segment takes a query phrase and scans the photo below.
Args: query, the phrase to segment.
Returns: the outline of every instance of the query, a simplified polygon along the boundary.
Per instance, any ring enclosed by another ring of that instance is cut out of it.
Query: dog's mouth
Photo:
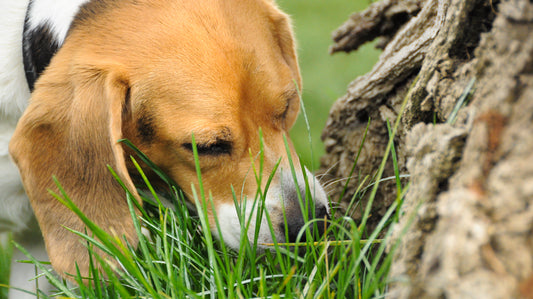
[[[230,247],[238,249],[244,236],[251,243],[256,243],[259,248],[273,248],[274,243],[297,243],[309,241],[309,238],[318,239],[325,233],[327,220],[330,216],[326,193],[318,181],[310,172],[306,170],[306,181],[301,173],[296,179],[288,172],[281,171],[278,177],[278,183],[271,187],[263,194],[259,196],[253,195],[238,206],[231,204],[223,204],[217,207],[217,218],[220,234],[214,229],[214,235],[225,242]],[[212,227],[217,227],[215,223]]]

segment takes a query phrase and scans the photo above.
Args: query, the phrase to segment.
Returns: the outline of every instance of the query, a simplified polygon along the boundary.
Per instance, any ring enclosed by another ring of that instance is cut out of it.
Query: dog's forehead
[[[270,1],[262,0],[207,0],[203,1],[191,0],[167,0],[157,1],[139,0],[129,4],[112,1],[100,1],[90,2],[78,15],[73,27],[78,39],[71,44],[82,44],[87,56],[102,52],[106,59],[116,60],[120,64],[130,68],[131,82],[149,83],[151,87],[159,89],[162,94],[169,93],[175,95],[183,94],[183,98],[197,95],[199,91],[209,91],[205,98],[219,96],[229,100],[234,99],[272,97],[285,92],[286,86],[298,80],[295,70],[289,67],[280,45],[280,38],[276,22],[285,17],[273,5]],[[100,34],[94,35],[95,29]]]
[[[256,124],[266,125],[284,112],[292,96],[298,93],[293,89],[259,87],[253,83],[246,87],[234,88],[225,85],[217,89],[217,85],[202,79],[190,84],[183,84],[178,78],[175,83],[167,78],[160,82],[154,79],[148,83],[144,82],[132,92],[134,103],[141,115],[152,114],[152,118],[158,118],[166,122],[182,122],[188,118],[186,126],[199,128],[218,127],[242,121],[247,118],[252,118]],[[294,85],[287,84],[287,88]]]
[[[143,70],[135,74],[138,87],[139,98],[153,101],[149,104],[177,106],[182,109],[197,113],[213,115],[239,113],[243,108],[254,107],[253,111],[264,114],[274,110],[282,113],[286,106],[288,101],[297,97],[297,86],[294,80],[290,68],[280,59],[271,59],[260,56],[255,52],[248,49],[228,49],[219,49],[215,55],[199,56],[193,51],[168,56],[142,66]]]

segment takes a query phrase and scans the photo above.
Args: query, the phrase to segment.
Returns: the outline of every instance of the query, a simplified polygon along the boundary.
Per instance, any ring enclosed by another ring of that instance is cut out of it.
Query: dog
[[[73,202],[97,225],[135,245],[138,241],[123,189],[110,174],[107,165],[112,167],[136,199],[140,200],[135,188],[135,168],[128,157],[133,153],[117,141],[127,138],[180,185],[189,201],[193,202],[193,190],[199,186],[191,138],[194,133],[204,187],[212,196],[214,206],[207,208],[211,231],[231,248],[238,249],[241,241],[240,222],[233,199],[232,185],[241,204],[246,201],[246,219],[255,219],[252,204],[258,189],[264,189],[270,173],[277,169],[266,194],[265,206],[275,230],[271,233],[265,216],[248,230],[248,240],[253,241],[254,227],[260,224],[258,244],[272,243],[272,233],[278,242],[293,241],[305,223],[298,193],[305,197],[305,176],[308,180],[315,208],[309,216],[322,219],[329,214],[327,196],[317,179],[308,170],[302,170],[288,133],[299,113],[299,91],[302,85],[290,19],[271,0],[63,0],[2,1],[2,14],[10,14],[10,24],[2,24],[2,30],[9,31],[8,57],[0,57],[7,66],[0,80],[2,119],[0,187],[8,192],[0,195],[0,223],[10,223],[3,230],[26,236],[28,231],[41,233],[51,265],[58,274],[76,273],[76,263],[82,275],[88,273],[88,252],[81,240],[65,228],[84,232],[85,226],[75,214],[51,196],[48,190],[59,192],[52,178],[57,178]],[[262,178],[256,180],[252,164],[263,167]],[[12,275],[11,285],[20,286],[21,275]],[[39,237],[22,240],[24,244],[39,244]],[[220,220],[221,237],[216,227],[213,209]],[[150,179],[157,181],[155,174],[149,169],[144,169]],[[290,161],[296,166],[296,181],[291,170]],[[16,167],[10,162],[7,154],[8,140],[10,156]],[[32,224],[34,215],[39,228]],[[11,271],[17,272],[15,262]]]

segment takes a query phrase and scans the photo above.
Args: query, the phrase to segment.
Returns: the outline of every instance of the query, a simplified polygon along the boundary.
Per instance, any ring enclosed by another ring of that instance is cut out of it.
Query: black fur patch
[[[23,42],[23,59],[25,72],[30,91],[33,91],[35,82],[49,64],[51,59],[55,55],[60,45],[53,35],[49,24],[45,23],[32,30],[29,29],[28,15],[27,14],[24,27]]]

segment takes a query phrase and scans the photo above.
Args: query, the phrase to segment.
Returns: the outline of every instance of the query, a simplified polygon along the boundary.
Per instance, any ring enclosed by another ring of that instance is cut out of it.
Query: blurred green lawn
[[[316,170],[319,165],[319,158],[325,153],[320,137],[331,107],[335,100],[344,94],[349,83],[358,76],[362,75],[369,71],[377,60],[379,53],[372,45],[365,45],[357,51],[349,54],[339,53],[332,56],[328,55],[328,47],[332,44],[331,33],[349,18],[348,17],[354,12],[363,10],[371,3],[366,0],[278,0],[277,2],[283,10],[292,16],[298,47],[300,66],[303,78],[303,98],[310,125],[312,142],[310,147],[308,135],[302,113],[291,132],[291,137],[303,163],[311,170]]]

